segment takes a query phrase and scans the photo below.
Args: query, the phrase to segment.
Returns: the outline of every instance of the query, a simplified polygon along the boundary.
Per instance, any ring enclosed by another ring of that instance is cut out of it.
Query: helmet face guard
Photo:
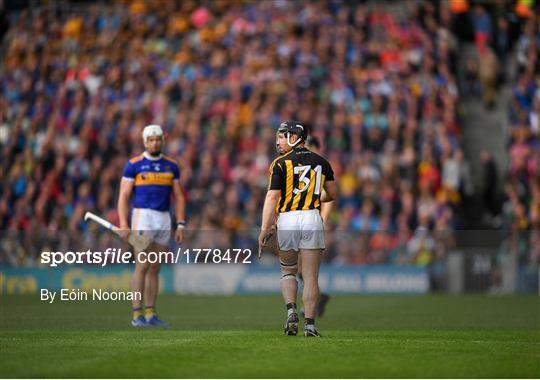
[[[287,139],[287,143],[290,147],[294,147],[300,143],[305,141],[307,137],[307,132],[305,127],[300,122],[294,121],[287,121],[282,123],[278,129],[278,133],[284,133]],[[298,140],[294,143],[291,143],[290,138],[290,134],[295,134],[298,136]]]

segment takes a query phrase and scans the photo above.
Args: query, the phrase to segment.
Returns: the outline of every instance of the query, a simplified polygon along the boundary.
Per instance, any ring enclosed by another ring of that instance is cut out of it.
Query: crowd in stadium
[[[539,56],[540,46],[540,30],[535,20],[531,19],[524,25],[522,33],[517,42],[517,77],[513,86],[511,101],[509,105],[508,151],[509,157],[509,166],[505,186],[506,200],[503,206],[503,212],[505,227],[508,231],[514,232],[508,242],[510,249],[519,259],[523,263],[540,264],[540,60]]]
[[[166,152],[181,165],[181,180],[188,202],[188,228],[192,231],[207,230],[234,231],[258,229],[270,162],[276,157],[274,132],[281,121],[295,118],[307,124],[321,143],[321,152],[332,163],[339,185],[338,201],[331,216],[328,260],[338,263],[410,263],[424,265],[442,260],[453,239],[452,232],[459,222],[455,215],[464,196],[470,195],[470,171],[460,146],[460,122],[457,111],[459,98],[456,80],[456,41],[451,29],[453,15],[442,1],[437,8],[430,3],[404,2],[399,16],[376,4],[350,6],[345,3],[266,1],[247,3],[216,1],[198,7],[192,2],[129,2],[92,6],[85,16],[23,11],[6,35],[7,45],[0,78],[0,230],[47,230],[86,231],[82,216],[89,209],[117,223],[116,203],[121,174],[127,159],[142,152],[141,130],[149,123],[161,124],[166,132]],[[538,66],[532,32],[519,41],[525,68],[516,87],[511,151],[512,163],[507,187],[512,210],[520,220],[526,217],[519,184],[526,179],[533,206],[538,204],[540,189],[526,176],[538,163],[538,123],[539,97],[533,98],[535,78],[530,67]],[[32,256],[8,256],[3,259],[17,266],[32,261]],[[531,213],[531,223],[538,223],[538,214]]]

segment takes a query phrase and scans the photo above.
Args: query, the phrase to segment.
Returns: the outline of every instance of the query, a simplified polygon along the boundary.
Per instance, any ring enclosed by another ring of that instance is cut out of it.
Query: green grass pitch
[[[322,339],[283,336],[284,308],[279,296],[198,297],[166,295],[159,298],[158,312],[174,326],[169,330],[151,328],[137,329],[130,327],[130,304],[123,302],[69,302],[49,304],[40,302],[37,296],[0,296],[0,377],[103,377],[166,378],[171,377],[210,378],[292,378],[409,377],[498,378],[503,377],[540,378],[540,298],[532,296],[510,296],[506,297],[429,295],[425,296],[334,296],[328,305],[327,314],[317,322],[323,335]]]

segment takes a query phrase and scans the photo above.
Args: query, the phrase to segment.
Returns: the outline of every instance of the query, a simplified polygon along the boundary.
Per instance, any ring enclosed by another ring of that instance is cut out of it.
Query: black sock
[[[292,309],[296,309],[296,303],[288,303],[287,305],[286,303],[286,308],[287,310]]]
[[[306,327],[310,328],[314,328],[315,322],[315,318],[305,318],[305,323]]]

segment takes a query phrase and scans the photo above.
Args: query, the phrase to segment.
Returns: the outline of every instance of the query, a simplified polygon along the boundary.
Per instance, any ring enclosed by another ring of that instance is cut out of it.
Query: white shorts
[[[151,209],[134,208],[132,213],[131,224],[131,230],[138,234],[147,236],[155,242],[162,245],[168,245],[169,243],[171,231],[171,218],[169,212],[164,212]]]
[[[312,210],[303,210],[284,212],[279,214],[277,222],[277,238],[279,249],[283,251],[305,249],[325,249],[323,222],[318,209]]]

